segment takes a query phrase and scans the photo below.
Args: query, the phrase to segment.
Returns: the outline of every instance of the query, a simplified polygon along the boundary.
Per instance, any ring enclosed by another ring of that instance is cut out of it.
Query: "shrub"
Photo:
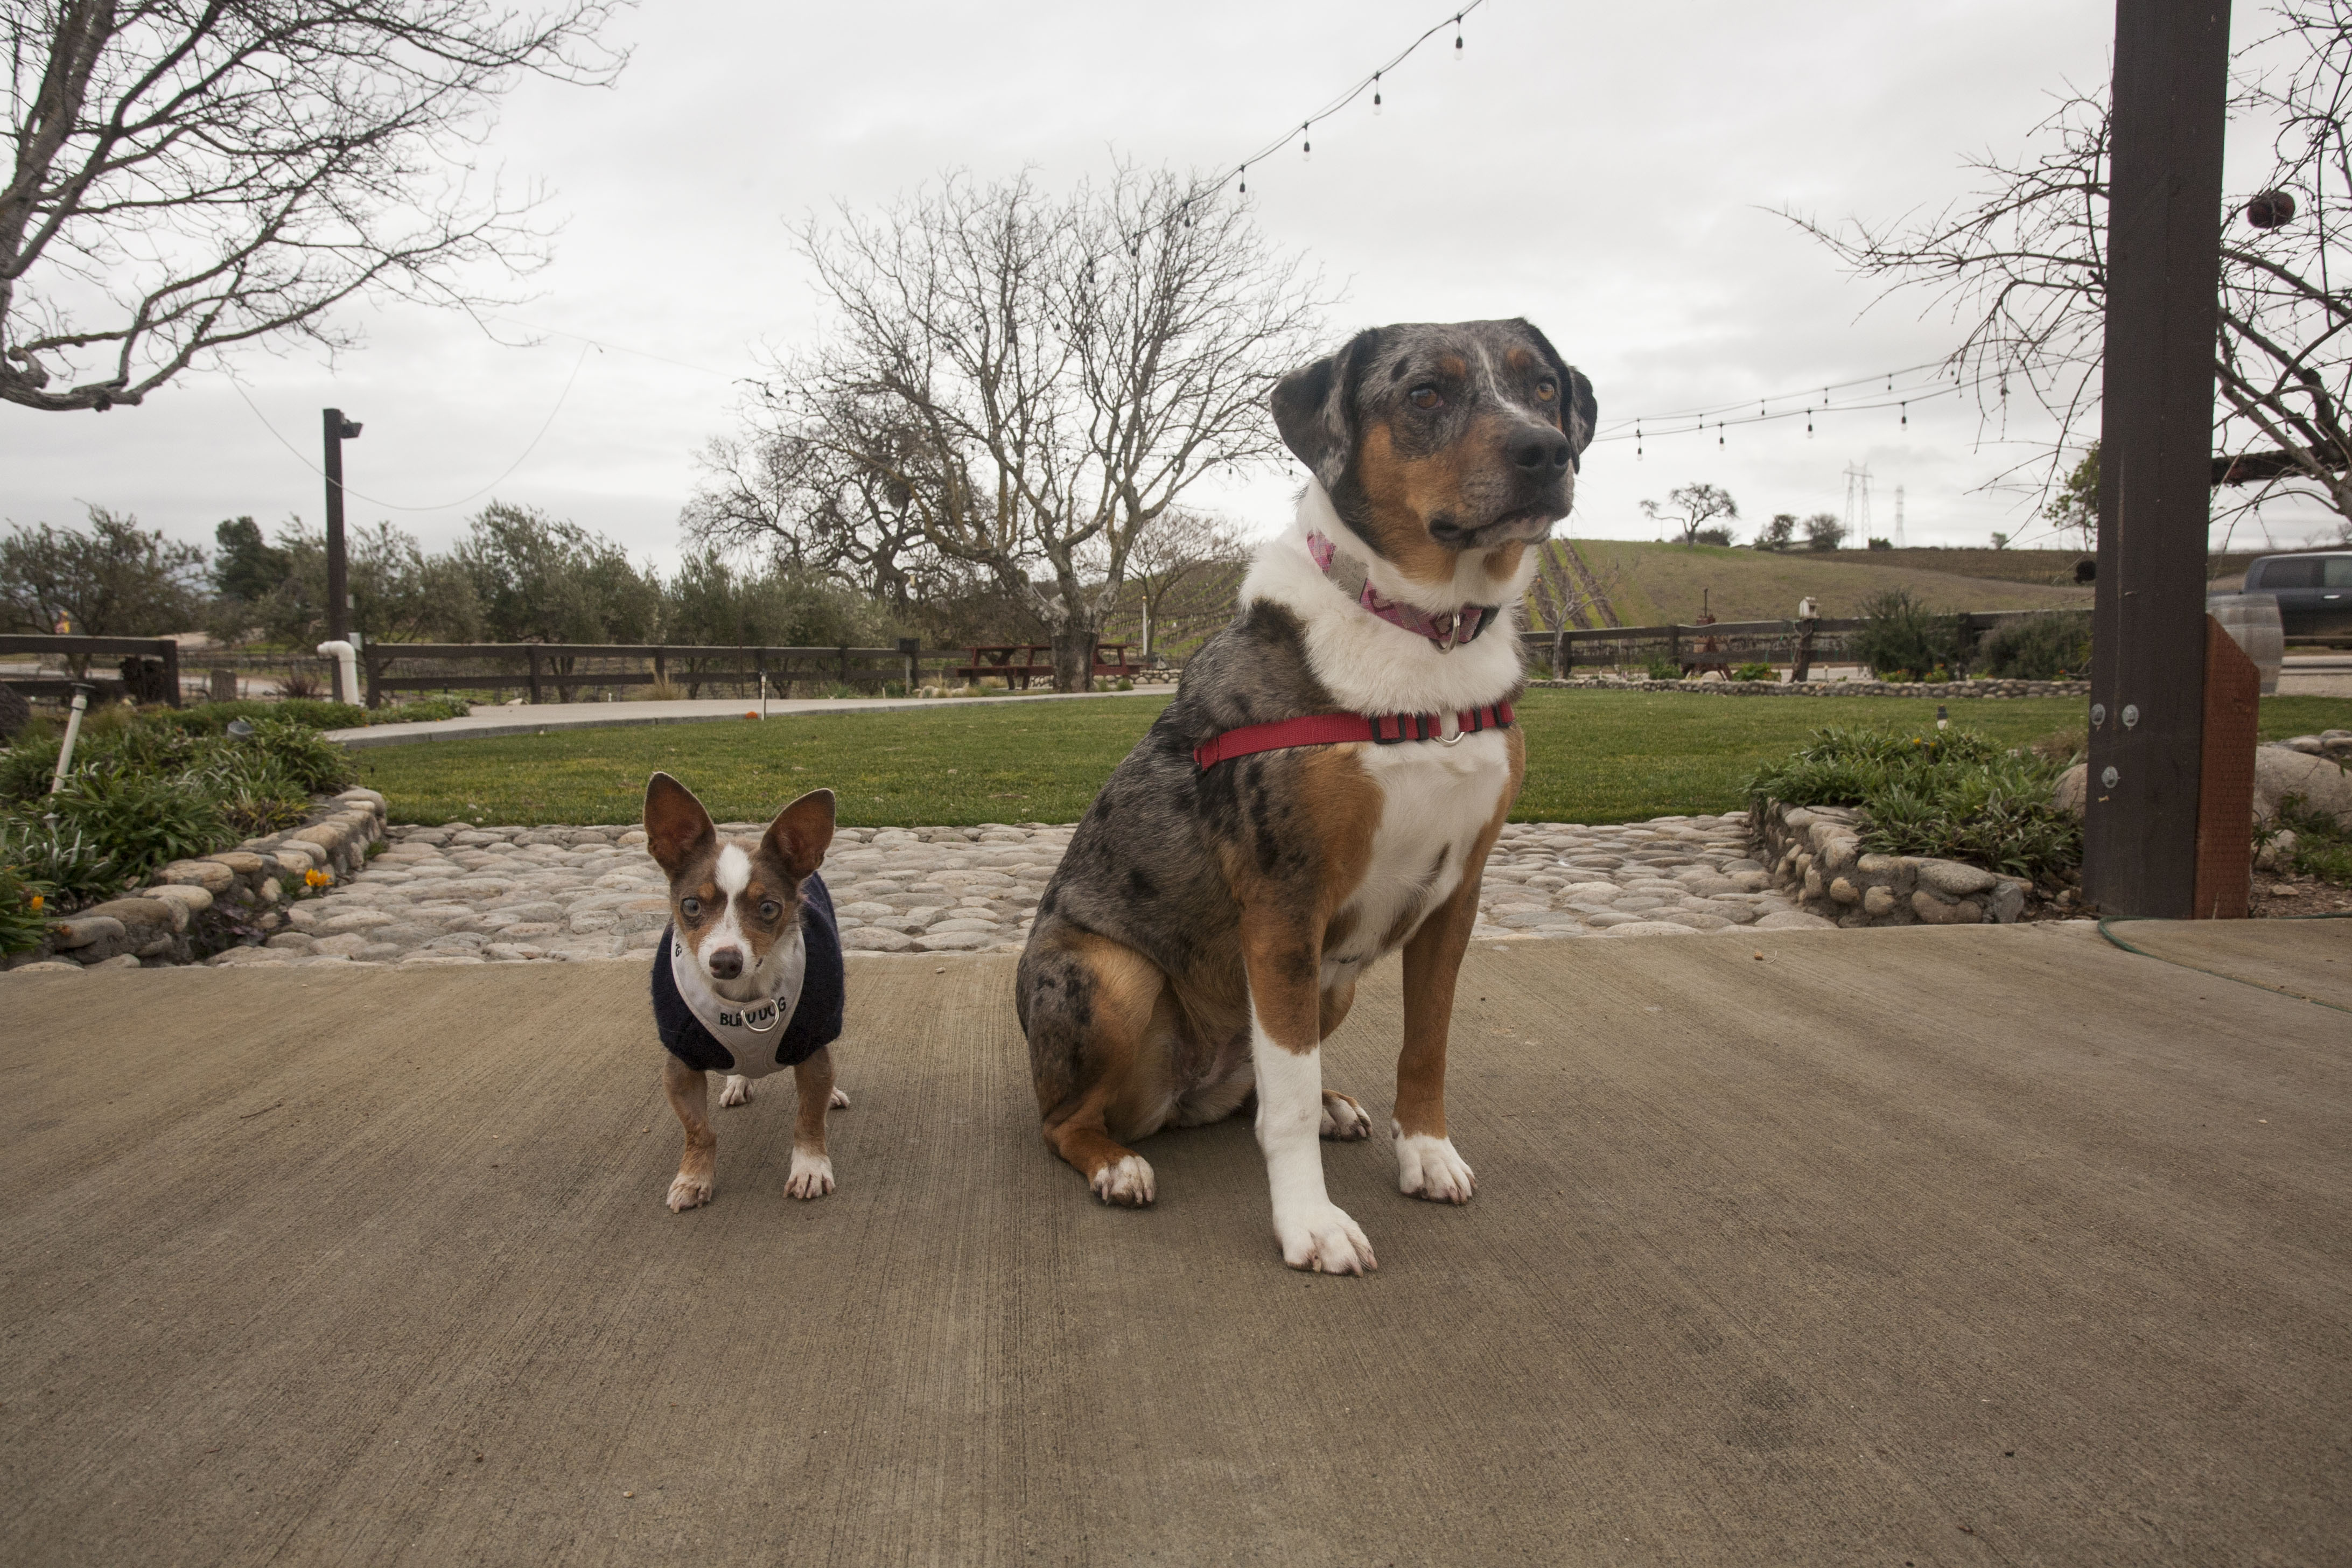
[[[218,802],[195,779],[155,777],[123,772],[77,771],[48,803],[62,829],[78,830],[107,851],[124,878],[138,878],[170,861],[208,853],[235,837]]]
[[[217,735],[225,733],[228,724],[240,719],[254,723],[267,720],[291,722],[320,730],[355,727],[370,721],[370,711],[357,705],[321,700],[241,700],[237,701],[194,704],[179,709],[151,709],[140,714],[140,721],[194,735]]]
[[[2003,624],[1985,637],[1978,652],[1978,672],[1996,678],[2020,679],[2053,679],[2084,676],[2089,670],[2091,651],[2091,616],[2084,611],[2053,611]]]
[[[16,866],[0,863],[0,954],[22,952],[37,946],[44,936],[49,913],[47,901],[54,890],[47,884],[29,879]]]
[[[74,901],[109,898],[121,889],[127,880],[110,853],[79,828],[51,825],[39,816],[21,811],[0,815],[0,863],[6,863],[26,881],[42,884],[57,895]]]
[[[1965,621],[1958,616],[1932,611],[1914,599],[1907,590],[1897,588],[1876,596],[1863,606],[1864,626],[1852,635],[1848,652],[1882,679],[1923,679],[1944,667],[1963,665],[1969,649]]]
[[[2340,885],[2352,885],[2352,832],[2347,832],[2330,813],[2311,808],[2301,795],[2289,795],[2280,801],[2276,827],[2292,830],[2295,836],[2291,862],[2294,870]]]
[[[1777,672],[1773,665],[1759,662],[1748,662],[1737,667],[1731,674],[1734,681],[1749,682],[1769,682],[1777,680]]]
[[[2026,877],[2051,878],[2080,863],[2080,824],[2052,804],[2053,786],[2066,763],[2032,751],[2008,752],[1969,731],[1953,730],[1908,734],[1831,728],[1817,731],[1789,761],[1760,772],[1749,784],[1751,797],[1791,804],[1859,806],[1864,817],[1861,841],[1873,852],[1950,858]]]
[[[1676,662],[1661,658],[1654,658],[1646,661],[1643,668],[1647,678],[1654,680],[1679,680],[1682,677],[1681,668]]]
[[[248,743],[268,754],[276,765],[308,793],[323,793],[347,787],[354,777],[349,754],[342,747],[314,730],[295,723],[279,721],[265,721],[255,724]]]

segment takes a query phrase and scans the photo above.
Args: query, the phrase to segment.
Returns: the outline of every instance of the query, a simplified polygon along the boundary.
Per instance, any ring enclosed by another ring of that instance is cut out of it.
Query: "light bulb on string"
[[[1311,122],[1302,122],[1302,160],[1311,162]]]
[[[1636,454],[1638,461],[1643,455],[1643,434],[1641,426],[1637,420],[1636,434],[1637,447]]]
[[[1810,405],[1806,410],[1807,425],[1807,432],[1809,438],[1813,435],[1813,410]]]
[[[1901,426],[1907,429],[1907,401],[1899,405],[1901,413]]]
[[[1246,163],[1240,166],[1239,194],[1244,196],[1247,193],[1246,172]]]
[[[1372,101],[1372,112],[1377,118],[1381,112],[1383,100],[1381,87],[1381,73],[1376,72],[1373,79],[1374,94]]]
[[[1458,64],[1464,57],[1464,41],[1461,31],[1462,22],[1462,14],[1457,14],[1454,19],[1456,29],[1456,36],[1454,45],[1454,58]]]

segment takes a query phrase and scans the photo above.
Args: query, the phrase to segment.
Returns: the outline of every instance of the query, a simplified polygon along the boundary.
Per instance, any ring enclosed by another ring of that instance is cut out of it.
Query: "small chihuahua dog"
[[[722,839],[699,799],[670,775],[656,771],[649,779],[643,813],[648,850],[668,877],[673,918],[655,955],[651,984],[655,1023],[666,1051],[664,1089],[686,1132],[683,1158],[666,1201],[674,1213],[707,1204],[713,1195],[716,1142],[708,1110],[708,1072],[725,1074],[722,1108],[750,1100],[750,1080],[791,1067],[799,1098],[787,1193],[810,1200],[833,1192],[836,1184],[826,1149],[824,1113],[850,1103],[835,1084],[829,1046],[842,1033],[845,986],[842,952],[830,894],[817,873],[835,831],[835,796],[830,790],[811,791],[782,809],[757,843]]]

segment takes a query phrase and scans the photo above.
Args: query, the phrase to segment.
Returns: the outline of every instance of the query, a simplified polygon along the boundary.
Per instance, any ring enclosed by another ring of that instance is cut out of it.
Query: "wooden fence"
[[[406,691],[518,690],[530,702],[573,700],[577,692],[670,683],[698,698],[706,688],[723,688],[729,696],[756,693],[763,678],[772,695],[787,698],[799,681],[877,689],[891,679],[919,685],[924,668],[962,663],[969,657],[961,649],[923,650],[914,638],[892,647],[807,647],[679,645],[383,643],[365,646],[360,652],[368,706],[380,707],[387,694]]]
[[[1577,668],[1643,667],[1654,660],[1675,664],[1685,672],[1752,663],[1790,667],[1793,679],[1804,679],[1812,664],[1850,660],[1849,641],[1866,623],[1859,618],[1813,618],[1810,619],[1526,632],[1521,637],[1531,664],[1548,664],[1554,678],[1564,677]],[[1954,616],[1972,636],[2038,612],[1969,612]]]
[[[73,676],[5,675],[5,683],[29,697],[67,698],[76,683],[90,684],[106,696],[130,695],[143,700],[163,700],[177,708],[181,702],[179,646],[173,639],[9,634],[0,636],[0,657],[31,655],[88,670],[90,659],[117,659],[117,675],[110,677],[89,676],[79,683]]]

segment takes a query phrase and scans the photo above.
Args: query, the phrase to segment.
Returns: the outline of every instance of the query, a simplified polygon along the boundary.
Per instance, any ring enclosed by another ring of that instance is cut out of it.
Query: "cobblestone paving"
[[[668,917],[667,884],[635,826],[499,828],[453,826],[391,828],[388,847],[350,882],[294,906],[264,947],[235,949],[212,962],[457,963],[620,959],[651,950]],[[1667,935],[1830,925],[1767,889],[1765,868],[1748,857],[1744,813],[1600,827],[1540,824],[1509,826],[1487,868],[1477,939]],[[1017,951],[1073,829],[1068,826],[983,826],[976,828],[841,829],[824,869],[851,954]],[[761,825],[729,824],[723,831],[756,836]]]

